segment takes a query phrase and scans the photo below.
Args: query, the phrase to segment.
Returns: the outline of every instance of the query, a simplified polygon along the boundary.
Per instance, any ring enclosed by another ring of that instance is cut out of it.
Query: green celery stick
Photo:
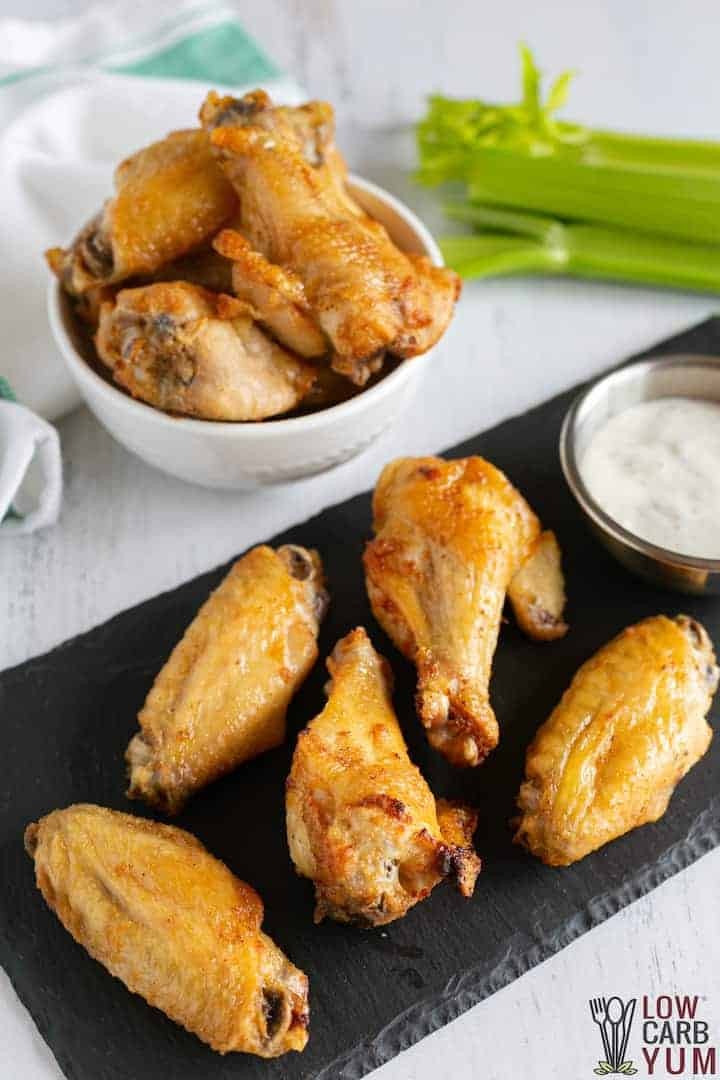
[[[453,100],[438,96],[431,97],[428,112],[417,128],[420,163],[418,179],[429,186],[448,181],[462,181],[470,202],[495,205],[690,240],[720,243],[720,142],[652,137],[595,130],[558,120],[555,115],[566,99],[571,73],[563,74],[542,101],[540,75],[528,50],[523,47],[523,98],[518,104],[502,106],[475,100]]]

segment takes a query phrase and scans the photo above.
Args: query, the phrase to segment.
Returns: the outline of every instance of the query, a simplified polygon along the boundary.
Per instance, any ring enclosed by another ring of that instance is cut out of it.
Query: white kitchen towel
[[[51,338],[46,315],[46,299],[49,277],[42,253],[48,246],[65,245],[111,192],[113,167],[129,153],[175,129],[194,125],[200,103],[209,88],[231,88],[237,92],[263,85],[278,100],[293,104],[303,99],[298,85],[282,76],[244,31],[238,18],[243,3],[176,0],[171,4],[128,0],[98,5],[77,18],[49,22],[0,19],[0,191],[3,195],[0,222],[0,321],[1,332],[0,375],[6,377],[20,402],[47,419],[55,419],[79,404],[79,395]]]
[[[0,376],[0,534],[27,533],[52,525],[56,521],[60,507],[62,491],[62,469],[59,437],[54,427],[24,406],[16,403],[13,392],[5,380]]]

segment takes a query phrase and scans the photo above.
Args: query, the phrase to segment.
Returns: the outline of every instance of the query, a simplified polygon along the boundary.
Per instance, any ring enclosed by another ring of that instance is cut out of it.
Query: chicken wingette
[[[431,744],[456,765],[478,765],[497,744],[500,731],[487,692],[506,592],[522,629],[537,640],[551,640],[567,632],[562,617],[565,598],[559,548],[552,533],[542,533],[540,523],[524,499],[499,470],[479,456],[451,461],[429,457],[397,460],[386,466],[378,480],[373,501],[375,539],[368,544],[364,558],[368,594],[375,617],[405,656],[415,663],[418,673],[417,708]]]
[[[318,655],[317,636],[327,601],[319,555],[298,546],[286,545],[276,551],[266,546],[256,547],[239,560],[202,607],[156,679],[138,718],[141,730],[129,743],[126,756],[130,771],[129,797],[142,799],[168,813],[177,813],[190,795],[243,762],[282,743],[285,737],[285,714],[291,698],[310,671]]]
[[[361,211],[344,188],[344,164],[331,142],[332,109],[327,105],[311,105],[315,122],[309,123],[306,114],[300,123],[289,108],[275,108],[266,93],[258,90],[239,99],[210,94],[199,113],[221,166],[240,196],[239,228],[248,242],[268,263],[277,265],[301,284],[311,318],[325,337],[333,368],[361,386],[381,367],[386,352],[404,358],[419,355],[433,346],[448,326],[460,288],[460,280],[451,270],[434,266],[425,256],[404,254],[395,246],[384,227]],[[306,131],[324,132],[310,140],[310,153]]]
[[[218,166],[207,136],[201,129],[172,132],[165,138],[137,152],[120,164],[115,173],[115,194],[80,233],[69,249],[54,248],[45,253],[49,264],[69,292],[77,296],[100,285],[117,283],[139,274],[148,274],[208,242],[237,209],[237,197],[232,186]]]
[[[331,676],[325,708],[299,736],[287,785],[287,829],[290,854],[299,873],[315,882],[317,922],[327,915],[335,920],[369,926],[383,925],[401,917],[447,875],[454,876],[463,895],[471,896],[481,864],[471,845],[477,816],[469,807],[436,799],[416,766],[411,761],[391,702],[392,678],[388,663],[376,653],[365,631],[359,627],[339,642],[327,663]]]
[[[259,420],[289,411],[302,401],[317,378],[317,369],[280,346],[257,325],[253,309],[236,298],[211,292],[201,286],[174,280],[121,290],[114,299],[101,303],[98,328],[95,339],[98,356],[113,375],[114,380],[136,398],[165,411],[203,419],[227,421]]]
[[[314,319],[301,281],[295,274],[270,262],[258,252],[253,250],[246,239],[234,229],[224,229],[213,241],[214,249],[232,265],[232,287],[236,296],[251,305],[258,318],[273,336],[286,347],[305,358],[319,358],[327,352],[327,345],[323,334]]]
[[[129,989],[220,1052],[239,1051],[270,1058],[305,1046],[308,1035],[308,980],[261,929],[264,908],[258,894],[209,853],[196,838],[183,830],[92,805],[75,805],[51,813],[25,830],[25,847],[34,861],[37,884],[46,902],[76,941]]]
[[[624,630],[579,669],[556,709],[539,729],[527,752],[526,776],[517,800],[520,811],[516,840],[549,865],[566,866],[630,830],[663,816],[677,783],[707,751],[713,733],[705,718],[718,682],[718,669],[710,640],[701,624],[685,616],[654,616]]]

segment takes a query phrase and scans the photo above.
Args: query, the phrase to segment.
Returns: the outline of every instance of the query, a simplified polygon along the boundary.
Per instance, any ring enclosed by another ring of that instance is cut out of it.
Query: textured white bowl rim
[[[89,381],[97,393],[113,405],[121,405],[130,413],[154,421],[159,425],[206,434],[219,438],[245,437],[258,438],[292,428],[293,433],[309,432],[325,425],[330,420],[341,420],[368,409],[375,401],[412,377],[415,370],[419,371],[426,356],[422,355],[405,361],[375,385],[347,401],[304,416],[262,421],[211,421],[188,417],[175,417],[133,398],[113,386],[95,372],[77,350],[66,329],[61,304],[63,294],[60,284],[54,276],[48,287],[48,316],[54,338],[71,373],[78,382]],[[440,249],[428,229],[406,204],[379,186],[354,174],[348,174],[348,186],[365,192],[383,202],[401,218],[415,234],[434,266],[442,266],[444,262]]]

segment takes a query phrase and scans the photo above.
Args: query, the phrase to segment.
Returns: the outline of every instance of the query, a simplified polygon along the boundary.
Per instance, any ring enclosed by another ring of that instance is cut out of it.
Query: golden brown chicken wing
[[[139,151],[121,163],[115,173],[115,194],[81,232],[68,250],[53,248],[46,253],[51,268],[71,293],[80,294],[93,286],[120,282],[134,275],[152,273],[161,266],[208,242],[237,209],[237,196],[217,164],[206,134],[200,129],[171,132],[166,138]]]
[[[232,287],[236,296],[251,305],[259,319],[278,341],[301,356],[311,358],[323,356],[327,351],[326,340],[314,319],[301,281],[295,274],[270,262],[258,252],[252,250],[246,239],[235,230],[225,229],[214,240],[214,249],[232,263]]]
[[[355,207],[342,182],[344,170],[336,150],[329,165],[327,153],[321,156],[319,166],[308,159],[306,143],[284,109],[276,109],[263,91],[257,91],[239,99],[221,98],[211,92],[201,110],[201,119],[226,174],[240,194],[240,228],[254,250],[301,280],[313,317],[331,346],[333,367],[361,386],[380,368],[386,351],[402,357],[418,356],[438,340],[448,325],[460,287],[459,278],[451,270],[432,267],[427,259],[409,257],[398,250],[382,226]]]
[[[155,681],[138,718],[141,730],[130,742],[126,756],[130,769],[129,798],[141,798],[171,814],[176,813],[191,794],[245,761],[282,743],[285,737],[285,714],[290,701],[317,659],[317,634],[328,602],[318,553],[290,544],[275,550],[265,546],[256,547],[239,560],[200,610]]]
[[[365,631],[360,627],[339,642],[327,664],[332,677],[325,709],[300,733],[287,786],[287,825],[290,854],[299,873],[315,881],[317,922],[327,915],[339,921],[377,927],[401,917],[445,876],[454,875],[464,896],[471,896],[481,864],[470,843],[477,816],[468,807],[436,800],[416,766],[410,760],[391,702],[392,678],[388,663],[374,651]]]
[[[498,742],[498,724],[489,702],[488,687],[505,596],[514,576],[525,569],[524,578],[512,593],[522,628],[539,640],[558,636],[567,630],[561,618],[564,598],[558,548],[551,534],[541,534],[539,521],[522,497],[499,470],[479,456],[451,461],[430,457],[396,460],[385,467],[379,479],[373,499],[375,539],[368,545],[364,558],[368,595],[376,618],[406,657],[415,663],[418,673],[417,709],[432,745],[456,765],[478,765]]]
[[[626,629],[580,668],[556,709],[537,733],[527,752],[526,777],[517,799],[521,814],[515,839],[550,866],[565,866],[634,828],[662,817],[678,782],[706,752],[713,734],[705,719],[718,683],[718,670],[710,641],[702,625],[687,617],[654,616]]]
[[[270,1058],[306,1046],[308,1015],[308,980],[261,930],[264,905],[255,891],[237,878],[186,831],[91,805],[76,805],[52,813],[26,828],[25,845],[35,864],[36,880],[45,900],[77,942],[132,991],[221,1053],[239,1051]]]
[[[281,347],[261,330],[250,307],[233,297],[219,295],[187,282],[174,281],[121,290],[113,302],[101,304],[98,330],[95,339],[98,356],[112,372],[114,380],[135,397],[165,411],[212,420],[240,421],[259,420],[289,411],[303,399],[316,379],[317,369]]]

